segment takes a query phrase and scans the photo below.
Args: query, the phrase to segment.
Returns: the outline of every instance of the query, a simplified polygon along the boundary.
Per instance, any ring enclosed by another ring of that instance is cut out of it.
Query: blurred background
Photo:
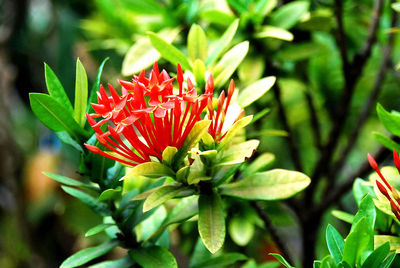
[[[239,88],[248,85],[264,76],[277,75],[280,89],[280,100],[271,91],[247,108],[247,114],[259,114],[260,118],[249,130],[249,137],[262,140],[258,154],[271,151],[275,156],[274,167],[298,169],[291,155],[290,136],[294,139],[305,174],[310,174],[318,158],[320,146],[328,140],[334,112],[337,108],[344,83],[339,49],[335,40],[338,25],[334,17],[334,0],[287,1],[267,0],[206,1],[202,0],[102,0],[90,1],[68,0],[0,0],[0,245],[0,267],[56,267],[73,252],[103,237],[84,238],[82,234],[101,220],[85,206],[62,192],[58,184],[43,175],[42,170],[77,178],[79,154],[70,147],[62,144],[55,134],[41,124],[34,116],[29,107],[28,92],[46,92],[44,73],[44,61],[54,70],[72,100],[74,91],[76,58],[80,58],[87,71],[90,85],[102,60],[109,57],[102,76],[102,83],[116,85],[119,78],[126,79],[149,65],[136,63],[131,47],[147,38],[146,31],[160,32],[165,29],[180,29],[173,43],[184,51],[188,32],[194,22],[204,28],[211,45],[236,18],[240,19],[239,28],[231,44],[246,40],[250,41],[249,52],[233,76]],[[391,22],[395,12],[385,0],[377,35],[377,41],[356,87],[337,147],[344,148],[374,85],[390,32],[396,32]],[[231,205],[247,215],[242,217],[232,210],[231,236],[227,238],[227,245],[247,254],[259,261],[266,261],[266,251],[279,251],[253,215],[253,211],[245,203]],[[347,53],[352,57],[362,46],[367,36],[375,1],[370,0],[342,1]],[[385,132],[372,107],[365,124],[361,125],[359,135],[337,177],[338,182],[365,160],[366,153],[375,151],[379,145],[371,131]],[[398,36],[394,35],[390,56],[374,105],[378,101],[388,110],[400,108],[400,75],[396,69],[400,51]],[[301,256],[300,244],[301,232],[296,224],[296,218],[290,209],[280,204],[270,204],[266,208],[274,224],[284,231],[294,255]],[[179,251],[174,252],[183,259],[193,250],[196,234],[195,222],[180,226]],[[292,39],[267,35],[264,25],[277,25],[293,34]],[[342,201],[337,200],[336,207],[353,213],[356,206],[351,196],[346,196]],[[328,220],[345,233],[348,227],[336,220],[326,211],[320,230],[324,230]],[[327,254],[324,236],[319,235],[317,245],[317,258]],[[163,69],[176,70],[168,61],[160,59],[159,64]],[[297,3],[289,14],[282,11],[289,3]],[[282,121],[279,104],[286,110],[286,123]],[[245,237],[235,237],[235,231],[246,233]],[[332,159],[340,159],[340,153],[336,153]],[[287,123],[292,131],[289,138]]]

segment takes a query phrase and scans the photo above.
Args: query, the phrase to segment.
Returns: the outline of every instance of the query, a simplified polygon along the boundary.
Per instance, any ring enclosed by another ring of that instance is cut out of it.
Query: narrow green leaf
[[[329,224],[326,231],[326,239],[329,251],[333,257],[335,261],[336,264],[339,264],[341,262],[343,254],[344,242],[344,240],[340,234],[333,226]]]
[[[52,97],[60,104],[62,104],[66,111],[67,111],[69,115],[73,115],[73,108],[71,103],[62,85],[57,77],[50,67],[45,63],[44,65],[45,69],[45,77],[47,89],[51,97]]]
[[[376,248],[388,242],[390,243],[390,249],[391,251],[395,251],[397,254],[400,253],[400,237],[389,235],[375,235],[374,238],[374,244],[375,248]]]
[[[298,22],[299,22],[303,15],[308,11],[310,4],[310,2],[306,1],[297,1],[286,4],[278,9],[273,14],[272,12],[270,23],[274,26],[285,29],[289,29],[293,27]]]
[[[265,25],[267,26],[262,26],[262,27],[255,35],[256,38],[271,38],[278,39],[286,41],[292,41],[294,37],[292,33],[284,29],[277,27],[271,26]]]
[[[390,251],[390,243],[388,242],[386,242],[373,251],[364,262],[361,267],[362,268],[378,268],[380,267],[382,262],[383,262]]]
[[[162,204],[166,201],[174,197],[180,193],[181,192],[185,190],[185,188],[180,185],[176,186],[177,185],[165,185],[155,191],[148,196],[145,201],[143,207],[143,211],[145,212],[150,210]]]
[[[369,229],[366,218],[364,217],[359,220],[355,226],[352,232],[347,236],[343,251],[343,261],[346,261],[351,267],[355,267],[359,262],[361,258],[362,253],[366,250],[372,238]]]
[[[113,226],[113,224],[100,224],[98,225],[97,225],[90,229],[85,233],[85,237],[88,237],[99,233],[103,231],[111,226]]]
[[[192,70],[192,68],[189,62],[184,54],[178,49],[174,46],[170,44],[162,38],[156,34],[152,32],[150,32],[146,35],[148,35],[152,44],[166,60],[170,62],[175,65],[177,65],[177,63],[181,63],[180,64],[184,70]]]
[[[143,267],[148,268],[158,268],[162,267],[169,268],[176,268],[178,267],[175,259],[173,255],[166,249],[159,246],[146,247],[146,248],[142,247],[137,249],[132,249],[129,254],[133,260]]]
[[[104,261],[90,266],[87,268],[131,268],[134,263],[134,261],[128,256],[125,257],[117,260]]]
[[[275,169],[273,170],[254,174],[244,178],[240,181],[228,184],[225,184],[219,187],[221,194],[251,200],[277,200],[289,198],[301,191],[309,185],[311,181],[309,177],[302,173],[295,171],[291,171],[280,169]]]
[[[259,144],[259,140],[248,140],[248,141],[230,146],[230,147],[222,151],[217,159],[218,163],[222,165],[229,165],[241,163],[245,161],[252,156]]]
[[[200,13],[200,17],[203,19],[212,23],[214,23],[226,26],[234,22],[236,20],[235,19],[234,15],[227,13],[217,9],[207,9]]]
[[[60,268],[70,268],[77,267],[81,265],[85,264],[90,261],[107,253],[113,249],[117,246],[118,246],[119,242],[115,240],[110,240],[98,246],[84,249],[76,253],[68,258],[61,264]]]
[[[171,166],[172,164],[173,159],[178,150],[176,147],[171,146],[167,146],[163,152],[162,155],[162,162],[168,166]]]
[[[63,131],[58,131],[60,132],[55,132],[58,138],[65,144],[71,145],[72,147],[82,153],[84,152],[83,148],[82,148],[81,144],[74,140],[67,132]]]
[[[387,111],[378,103],[377,106],[377,113],[380,120],[387,130],[393,134],[397,136],[400,136],[400,115],[398,114],[390,113]]]
[[[337,210],[334,210],[331,212],[333,216],[345,222],[352,224],[354,219],[354,215],[351,214],[346,212]]]
[[[283,265],[287,268],[296,268],[292,266],[279,254],[275,253],[270,253],[268,254],[274,257]]]
[[[387,259],[386,257],[386,260],[381,264],[380,268],[390,268],[392,263],[394,260],[396,256],[396,253],[391,254]]]
[[[65,131],[75,139],[79,140],[87,134],[84,131],[75,121],[70,113],[63,106],[50,96],[46,94],[36,93],[30,93],[29,95],[30,103],[32,110],[38,119],[45,125],[52,130],[56,132]]]
[[[100,65],[97,73],[96,78],[93,85],[89,95],[89,102],[88,100],[89,105],[87,105],[86,113],[90,113],[95,112],[90,104],[91,103],[97,103],[97,96],[96,92],[99,90],[101,77],[102,72],[105,64],[108,60],[109,59],[108,57],[104,59]]]
[[[272,76],[268,77],[266,77],[255,82],[239,92],[238,100],[238,104],[243,108],[248,106],[261,97],[273,86],[276,80],[276,77]]]
[[[236,19],[228,28],[217,42],[209,54],[206,60],[206,66],[208,66],[215,62],[218,58],[224,51],[229,45],[233,38],[237,30],[239,23],[239,19]]]
[[[215,75],[214,81],[215,87],[219,88],[225,84],[232,75],[242,61],[245,57],[248,51],[249,47],[249,43],[247,40],[236,45],[223,55],[223,56],[216,66],[212,70],[213,75]]]
[[[133,74],[138,73],[152,65],[156,61],[161,57],[160,53],[152,46],[150,41],[147,36],[143,36],[135,42],[131,48],[128,51],[124,58],[122,66],[122,76],[129,76]],[[180,29],[178,28],[167,28],[156,33],[162,38],[169,44],[179,35]]]
[[[99,189],[99,188],[91,184],[84,183],[80,181],[66,177],[61,175],[45,172],[43,172],[43,174],[54,180],[58,182],[66,185],[79,187],[89,189],[98,191]]]
[[[275,160],[275,155],[271,153],[264,153],[259,156],[244,169],[242,173],[244,178],[257,172],[264,171],[269,167],[272,165]]]
[[[116,200],[120,198],[122,193],[122,191],[121,187],[117,187],[117,189],[108,189],[102,192],[99,197],[98,199],[99,201]]]
[[[195,77],[196,83],[200,88],[202,84],[204,87],[205,79],[206,68],[203,61],[199,59],[197,59],[194,61],[193,68],[193,73]]]
[[[243,261],[247,259],[248,258],[244,255],[239,253],[225,253],[225,254],[197,263],[194,265],[190,267],[193,268],[212,268],[229,267],[233,266],[233,264],[239,261]]]
[[[218,194],[214,193],[210,195],[200,195],[198,203],[199,209],[199,213],[198,228],[200,236],[204,244],[207,248],[212,254],[216,253],[223,245],[225,237],[225,221],[221,198]]]
[[[187,137],[182,146],[175,155],[174,158],[173,163],[175,164],[175,168],[186,156],[188,152],[189,151],[195,146],[196,146],[205,133],[207,133],[209,127],[211,122],[210,120],[203,120],[196,122],[194,126]]]
[[[174,177],[176,175],[175,174],[170,168],[163,164],[158,162],[147,162],[138,165],[131,169],[132,170],[121,179],[121,180],[132,177],[137,176],[143,176],[151,178],[159,178],[165,176],[170,176]]]
[[[324,257],[321,262],[321,268],[336,268],[336,265],[334,259],[331,255],[328,255]]]
[[[205,34],[203,30],[199,25],[195,24],[193,24],[190,29],[188,36],[187,45],[190,59],[193,62],[197,59],[203,60],[204,62],[207,56],[207,39]]]
[[[88,95],[88,86],[87,75],[85,70],[84,67],[78,57],[76,64],[76,74],[75,93],[74,116],[75,121],[82,127],[84,127],[86,119],[85,115],[87,107]]]
[[[218,145],[217,148],[218,151],[220,151],[230,142],[240,129],[244,128],[246,126],[250,123],[253,117],[252,115],[248,116],[247,116],[239,120],[235,123],[232,126],[228,131],[225,136]]]
[[[110,214],[110,211],[108,207],[105,203],[98,201],[97,199],[90,195],[77,189],[66,186],[61,186],[62,189],[67,193],[76,198],[88,206],[93,210],[99,214],[103,216],[106,216]]]
[[[399,144],[388,137],[378,132],[373,132],[373,134],[376,140],[385,147],[391,150],[395,149],[396,151],[400,151],[400,144]]]
[[[174,223],[178,223],[186,220],[192,217],[197,214],[198,210],[198,196],[191,196],[180,200],[178,204],[174,206],[174,207],[168,214],[167,218],[163,221],[163,226],[166,226]]]
[[[355,216],[353,222],[350,232],[355,229],[355,225],[361,218],[365,218],[368,226],[371,231],[374,230],[376,215],[375,205],[374,204],[373,199],[370,194],[368,194],[362,198],[358,211]]]

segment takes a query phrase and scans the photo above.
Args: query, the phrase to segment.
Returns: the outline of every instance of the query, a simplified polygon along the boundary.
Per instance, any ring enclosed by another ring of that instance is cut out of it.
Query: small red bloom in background
[[[397,219],[400,221],[400,208],[399,206],[400,202],[400,198],[398,193],[396,189],[391,185],[388,182],[384,177],[379,168],[378,165],[372,155],[368,154],[368,158],[370,166],[374,169],[381,179],[383,183],[382,183],[378,180],[376,180],[376,184],[380,192],[387,198],[390,203],[392,212],[393,212]],[[399,155],[394,149],[393,151],[393,156],[395,165],[400,175],[400,159]]]
[[[171,78],[165,70],[159,72],[157,63],[155,63],[148,78],[143,71],[130,82],[124,81],[118,81],[122,87],[122,92],[120,96],[111,85],[108,86],[111,96],[108,96],[103,86],[99,88],[97,104],[91,103],[95,113],[87,115],[88,122],[96,132],[97,140],[110,151],[106,152],[97,147],[88,144],[84,144],[90,151],[131,166],[150,161],[150,156],[154,156],[161,160],[164,149],[168,146],[180,148],[195,124],[200,121],[202,112],[212,98],[213,88],[209,86],[204,94],[199,96],[189,77],[186,81],[187,86],[185,88],[182,70],[178,63],[177,72],[178,92],[174,92],[173,83],[174,78]],[[107,129],[101,126],[107,123]]]

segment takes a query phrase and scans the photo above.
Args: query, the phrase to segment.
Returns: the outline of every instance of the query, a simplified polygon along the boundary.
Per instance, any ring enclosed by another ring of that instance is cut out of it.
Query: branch
[[[364,105],[360,114],[351,133],[346,146],[339,154],[340,158],[338,160],[333,166],[328,176],[328,183],[327,190],[332,188],[332,187],[335,182],[335,178],[340,172],[344,165],[349,154],[355,145],[361,130],[363,126],[367,120],[373,106],[382,87],[381,86],[385,77],[386,71],[389,66],[390,61],[390,57],[392,50],[394,38],[394,34],[390,34],[389,37],[388,42],[383,52],[382,62],[370,94]],[[392,28],[396,27],[398,17],[397,12],[393,12],[391,27]]]
[[[293,265],[293,260],[290,254],[288,249],[285,244],[280,238],[276,229],[272,224],[271,220],[265,212],[263,208],[259,203],[255,201],[251,201],[250,203],[251,205],[256,211],[259,216],[263,221],[266,227],[270,233],[274,241],[280,249],[283,256],[289,263]]]
[[[276,82],[273,88],[274,93],[278,106],[278,110],[279,116],[283,125],[284,129],[288,134],[288,141],[291,154],[295,168],[299,171],[303,171],[303,170],[297,145],[293,138],[293,133],[290,127],[282,101],[281,96],[281,92],[278,84]]]
[[[321,134],[319,122],[317,112],[315,108],[312,96],[310,92],[309,91],[305,91],[305,95],[307,103],[307,106],[309,110],[309,113],[311,121],[311,127],[313,131],[314,135],[315,143],[316,147],[320,150],[322,149]]]
[[[305,202],[307,204],[311,203],[314,191],[323,173],[329,171],[329,165],[344,125],[345,120],[349,110],[356,83],[360,77],[365,64],[371,53],[372,46],[376,39],[376,33],[379,23],[383,5],[383,0],[376,0],[373,12],[372,13],[372,22],[369,29],[369,33],[365,44],[359,53],[355,57],[349,69],[348,70],[347,57],[343,50],[345,48],[343,39],[339,44],[343,62],[343,72],[345,79],[345,87],[342,94],[341,99],[337,107],[334,119],[334,125],[329,135],[330,139],[322,151],[313,174],[311,177],[313,183],[307,188]],[[341,0],[335,0],[337,21],[339,26],[342,24],[342,7]],[[340,32],[344,29],[339,27],[339,37],[344,34]]]

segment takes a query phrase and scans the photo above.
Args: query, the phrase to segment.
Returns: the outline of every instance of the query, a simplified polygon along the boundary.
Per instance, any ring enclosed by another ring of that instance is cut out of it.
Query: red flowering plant
[[[104,62],[101,66],[91,93],[88,99],[86,71],[78,60],[75,108],[71,104],[55,74],[46,65],[46,78],[49,94],[31,93],[30,97],[32,109],[38,118],[47,126],[56,132],[63,141],[81,151],[82,159],[80,168],[81,180],[76,180],[55,174],[45,173],[51,178],[63,184],[62,190],[77,198],[103,217],[103,223],[94,227],[87,232],[87,237],[105,230],[110,239],[99,246],[82,250],[65,260],[61,267],[76,267],[94,259],[119,246],[127,248],[129,255],[115,263],[137,263],[145,267],[155,259],[161,259],[165,267],[176,267],[176,262],[172,254],[167,250],[169,245],[162,242],[168,234],[168,225],[184,222],[198,214],[198,228],[201,240],[212,254],[223,246],[225,238],[225,224],[224,199],[231,197],[246,200],[276,200],[290,197],[302,190],[311,182],[303,173],[278,169],[263,172],[259,164],[246,165],[245,161],[251,157],[259,144],[258,140],[246,140],[244,129],[252,120],[252,116],[244,116],[244,110],[236,101],[235,83],[231,80],[227,92],[221,91],[218,98],[214,98],[214,83],[212,73],[207,73],[204,89],[197,86],[178,63],[176,77],[171,77],[166,70],[160,71],[156,62],[147,76],[144,70],[130,81],[119,81],[121,91],[108,84],[107,89],[100,84],[100,77]],[[179,200],[169,214],[165,213],[164,203],[174,198]],[[151,254],[151,259],[142,258],[143,254]],[[144,180],[145,184],[141,186],[136,183]]]

